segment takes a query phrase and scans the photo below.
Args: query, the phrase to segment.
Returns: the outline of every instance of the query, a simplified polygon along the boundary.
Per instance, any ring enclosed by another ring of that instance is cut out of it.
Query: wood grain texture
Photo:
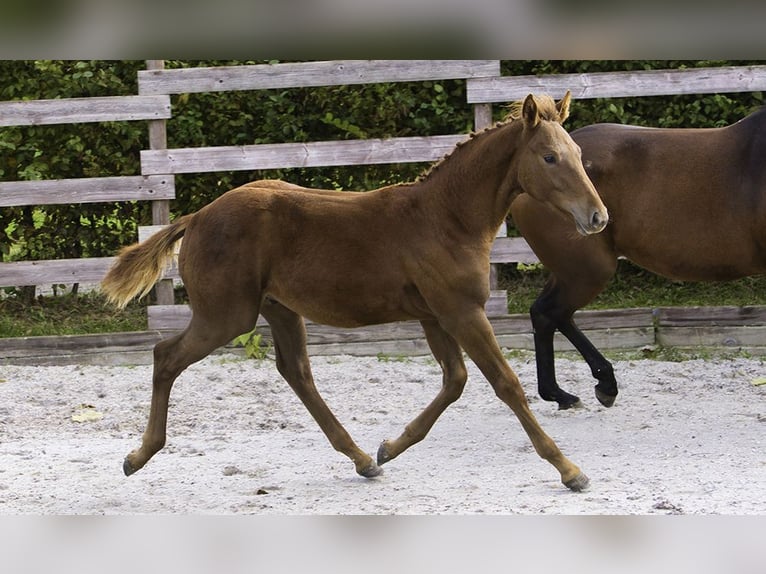
[[[176,197],[173,176],[122,176],[120,177],[102,177],[50,180],[28,181],[0,182],[0,207],[35,205],[74,204],[104,202],[155,200],[160,199],[168,200]]]
[[[672,70],[652,70],[625,72],[609,72],[585,74],[565,74],[530,76],[513,76],[470,79],[467,84],[467,102],[472,103],[509,102],[522,99],[530,93],[546,93],[556,98],[562,97],[569,89],[574,99],[604,98],[741,92],[766,90],[766,66],[737,66],[733,67],[701,68]]]
[[[244,90],[278,89],[393,82],[459,79],[500,75],[500,60],[336,60],[326,61],[191,68],[160,70],[143,70],[138,72],[139,93],[143,95],[156,94],[171,94]]]
[[[141,167],[143,175],[253,170],[306,167],[315,167],[420,162],[432,162],[440,159],[452,151],[458,143],[468,138],[468,134],[424,137],[402,137],[398,138],[253,145],[245,146],[225,146],[141,151]]]
[[[104,257],[102,258],[91,258],[8,262],[0,263],[0,287],[48,285],[56,283],[99,283],[114,262],[114,257]]]
[[[155,95],[151,96],[116,96],[39,100],[10,101],[0,102],[0,126],[50,125],[116,121],[151,120],[171,117],[170,97],[166,95]]]

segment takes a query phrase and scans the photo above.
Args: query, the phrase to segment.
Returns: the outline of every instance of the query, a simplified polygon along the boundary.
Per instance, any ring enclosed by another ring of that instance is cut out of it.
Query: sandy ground
[[[121,474],[122,457],[139,444],[148,413],[151,367],[0,367],[0,514],[569,514],[763,514],[766,510],[766,385],[753,384],[766,375],[763,360],[745,358],[670,362],[643,360],[615,362],[622,393],[611,410],[598,405],[592,393],[592,380],[584,362],[558,359],[561,386],[583,397],[585,408],[564,412],[536,398],[533,358],[525,357],[510,360],[525,387],[538,420],[566,454],[588,474],[592,485],[585,493],[572,493],[560,483],[556,469],[539,459],[509,409],[499,401],[471,362],[465,396],[447,410],[426,439],[386,465],[384,475],[371,481],[357,476],[350,461],[334,450],[269,360],[260,362],[219,354],[189,368],[177,381],[171,401],[167,446],[143,469],[129,478]],[[438,391],[441,371],[432,359],[382,360],[375,358],[329,357],[312,360],[319,390],[360,446],[373,454],[381,440],[395,437]]]

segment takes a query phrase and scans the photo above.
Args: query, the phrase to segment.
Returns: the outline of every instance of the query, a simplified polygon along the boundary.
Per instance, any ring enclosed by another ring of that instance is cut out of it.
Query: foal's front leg
[[[382,470],[369,455],[360,449],[321,397],[315,385],[306,348],[306,333],[304,321],[299,315],[277,302],[266,299],[261,308],[261,313],[270,325],[276,354],[277,368],[323,431],[334,448],[347,456],[354,462],[357,473],[365,477],[370,478],[380,475]]]
[[[421,321],[431,351],[443,369],[443,379],[442,388],[433,401],[410,423],[406,426],[404,432],[397,439],[384,441],[380,446],[377,455],[377,464],[382,464],[394,458],[411,446],[424,438],[447,407],[461,396],[467,379],[467,373],[460,348],[456,341],[435,321]]]
[[[537,453],[544,459],[551,463],[560,473],[562,482],[570,489],[577,491],[587,488],[589,481],[585,474],[562,454],[555,442],[543,431],[530,409],[523,389],[517,377],[503,356],[483,308],[477,307],[468,313],[443,319],[442,323],[476,364],[492,386],[497,396],[511,408],[529,437]]]

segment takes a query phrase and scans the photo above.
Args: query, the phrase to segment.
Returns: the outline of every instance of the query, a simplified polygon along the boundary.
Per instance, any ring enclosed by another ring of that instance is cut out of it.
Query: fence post
[[[149,145],[151,150],[167,149],[167,131],[166,120],[152,120],[148,122],[149,134]],[[166,225],[170,223],[170,207],[169,200],[156,200],[151,202],[152,206],[152,225]],[[174,302],[173,279],[162,279],[155,287],[156,304],[161,305],[172,305]],[[159,70],[164,69],[164,60],[147,60],[146,65],[148,70]],[[174,177],[170,173],[167,177]]]

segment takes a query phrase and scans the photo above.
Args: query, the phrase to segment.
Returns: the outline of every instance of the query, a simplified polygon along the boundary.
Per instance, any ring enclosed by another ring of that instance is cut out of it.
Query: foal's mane
[[[499,121],[492,125],[477,132],[471,132],[469,138],[458,143],[454,149],[440,160],[428,167],[416,180],[417,182],[424,181],[437,170],[441,167],[442,164],[460,151],[460,149],[477,137],[504,127],[520,119],[523,107],[523,99],[512,103],[507,106],[508,111],[503,120]],[[554,121],[559,121],[560,115],[554,99],[550,96],[544,95],[532,95],[538,107],[538,112],[541,120]]]

